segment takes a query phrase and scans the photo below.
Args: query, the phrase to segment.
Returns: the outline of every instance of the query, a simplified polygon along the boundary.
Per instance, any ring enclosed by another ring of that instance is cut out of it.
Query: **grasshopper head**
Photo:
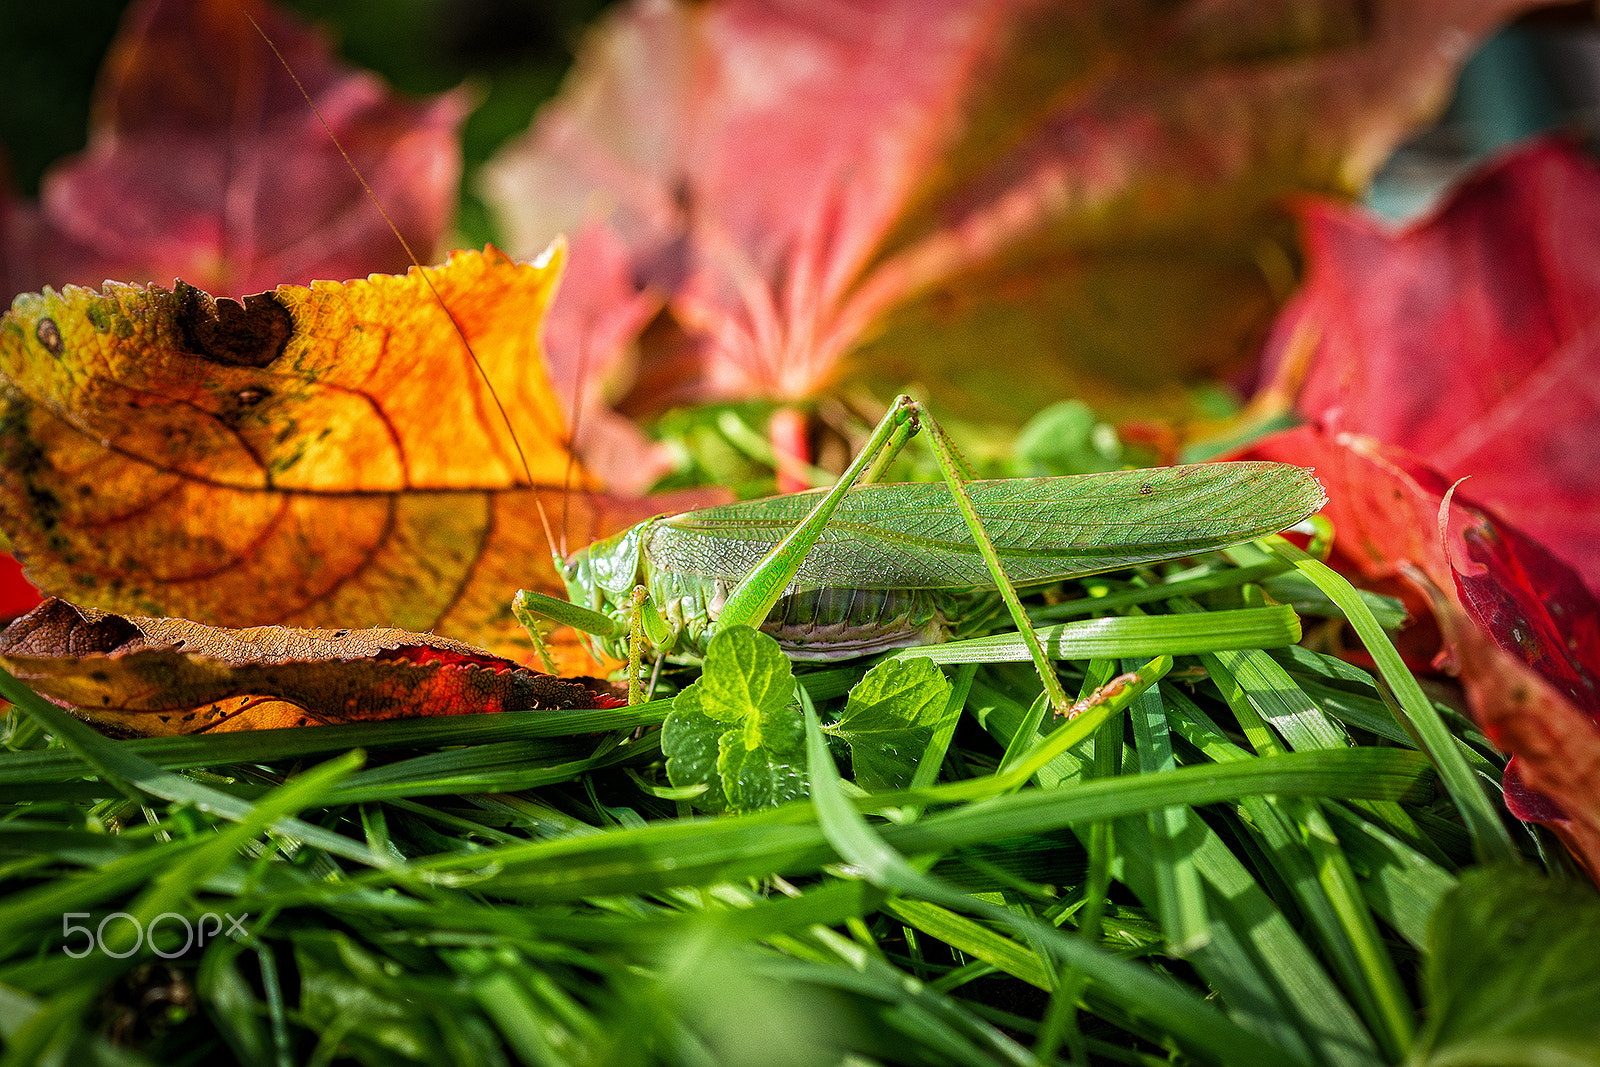
[[[571,602],[615,617],[628,606],[635,587],[645,582],[645,572],[640,560],[643,524],[592,544],[568,556],[562,565],[561,572]]]

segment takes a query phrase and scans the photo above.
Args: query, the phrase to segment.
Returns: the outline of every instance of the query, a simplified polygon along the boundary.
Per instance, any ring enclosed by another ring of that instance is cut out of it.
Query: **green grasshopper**
[[[833,660],[964,636],[989,622],[1003,603],[1016,623],[1058,712],[1068,703],[1023,610],[1015,589],[1234,545],[1281,530],[1311,515],[1326,501],[1321,487],[1307,469],[1274,463],[1220,463],[1064,477],[963,481],[953,447],[918,402],[901,395],[855,460],[834,488],[713,507],[647,521],[557,561],[571,600],[519,591],[513,609],[538,644],[540,620],[569,624],[597,638],[603,651],[630,662],[630,696],[635,699],[641,655],[693,658],[702,654],[713,633],[736,624],[762,628],[796,659]],[[944,480],[930,483],[872,484],[887,462],[923,425]]]
[[[1213,464],[1084,476],[968,482],[944,433],[916,401],[899,396],[852,465],[832,489],[657,517],[557,561],[571,601],[521,590],[512,608],[542,653],[539,620],[568,624],[597,638],[606,652],[629,655],[629,703],[639,702],[639,666],[646,645],[655,656],[698,657],[718,630],[741,624],[766,629],[795,658],[831,661],[891,648],[939,642],[985,625],[1002,602],[1016,624],[1057,714],[1066,714],[1069,703],[1017,596],[1016,588],[1217,549],[1278,531],[1319,510],[1326,497],[1307,469],[1268,463]],[[875,485],[881,471],[924,422],[943,478],[942,483]],[[261,27],[245,15],[298,85],[293,69]],[[339,144],[303,85],[306,102]],[[369,187],[367,193],[386,220],[387,214]]]

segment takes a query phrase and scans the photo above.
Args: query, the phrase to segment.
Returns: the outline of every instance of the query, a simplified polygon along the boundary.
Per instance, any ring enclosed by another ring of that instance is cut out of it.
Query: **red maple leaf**
[[[1566,142],[1541,139],[1485,168],[1464,184],[1433,217],[1399,230],[1388,229],[1364,212],[1325,202],[1308,203],[1302,214],[1309,267],[1305,286],[1278,326],[1269,359],[1270,389],[1295,397],[1295,408],[1327,442],[1371,439],[1392,456],[1397,448],[1450,483],[1466,477],[1457,494],[1521,529],[1579,572],[1592,591],[1600,585],[1600,402],[1600,202],[1600,170]],[[1447,570],[1429,567],[1436,581],[1449,587]]]
[[[1375,3],[1227,0],[1115,6],[1011,0],[897,0],[841,5],[724,0],[709,4],[624,4],[596,30],[561,94],[486,170],[485,194],[515,255],[530,255],[560,232],[572,239],[572,266],[551,313],[546,341],[558,385],[578,366],[598,366],[628,413],[711,399],[811,397],[848,371],[896,389],[913,379],[928,383],[944,408],[1002,423],[1071,390],[1111,418],[1174,401],[1159,385],[1247,359],[1276,302],[1261,284],[1261,243],[1274,240],[1286,191],[1359,188],[1400,137],[1443,102],[1464,46],[1530,0],[1385,0]]]
[[[1520,818],[1550,824],[1592,873],[1600,874],[1600,601],[1600,557],[1593,551],[1600,527],[1600,278],[1600,170],[1564,142],[1544,139],[1495,162],[1468,181],[1429,219],[1395,231],[1347,208],[1316,202],[1303,211],[1309,268],[1306,285],[1277,326],[1264,397],[1290,397],[1309,425],[1259,441],[1252,456],[1314,465],[1329,492],[1339,554],[1369,578],[1384,578],[1412,563],[1460,599],[1459,609],[1440,594],[1432,606],[1475,713],[1491,737],[1514,756],[1504,780],[1508,808]]]

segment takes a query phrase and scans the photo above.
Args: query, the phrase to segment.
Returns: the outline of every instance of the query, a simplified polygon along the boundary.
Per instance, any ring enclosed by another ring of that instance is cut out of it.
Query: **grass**
[[[1274,540],[1257,549],[1099,579],[1077,600],[1037,610],[1056,622],[1040,635],[1063,656],[1062,679],[1087,694],[1123,669],[1143,670],[1140,682],[1062,727],[1040,714],[1038,681],[1001,636],[939,648],[961,716],[932,738],[908,788],[869,794],[840,775],[840,756],[821,729],[863,667],[805,673],[808,799],[742,815],[699,816],[666,781],[658,733],[670,700],[610,711],[469,716],[186,738],[110,741],[8,678],[0,686],[14,703],[0,766],[0,1024],[5,1063],[839,1063],[977,1064],[1210,1062],[1358,1066],[1406,1062],[1428,1013],[1422,977],[1432,916],[1473,863],[1535,855],[1535,840],[1497,815],[1491,792],[1500,757],[1458,717],[1424,698],[1363,600],[1305,554]],[[1297,644],[1298,617],[1265,601],[1259,583],[1294,570],[1327,595],[1317,610],[1348,612],[1381,669],[1378,679]]]

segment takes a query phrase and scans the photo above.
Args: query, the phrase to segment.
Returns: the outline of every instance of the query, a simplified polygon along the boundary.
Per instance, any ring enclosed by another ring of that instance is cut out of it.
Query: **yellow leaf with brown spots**
[[[574,547],[663,509],[659,502],[608,498],[588,492],[560,500],[569,465],[565,424],[545,371],[538,334],[563,258],[559,244],[537,263],[517,263],[495,250],[455,253],[446,265],[350,282],[287,286],[237,302],[217,299],[180,282],[173,290],[108,282],[100,292],[77,287],[20,296],[0,324],[0,521],[32,582],[49,594],[110,612],[180,617],[221,626],[390,626],[442,634],[520,658],[530,651],[508,608],[518,587],[561,591],[539,515],[540,500]],[[582,470],[574,471],[575,486],[591,489]]]

